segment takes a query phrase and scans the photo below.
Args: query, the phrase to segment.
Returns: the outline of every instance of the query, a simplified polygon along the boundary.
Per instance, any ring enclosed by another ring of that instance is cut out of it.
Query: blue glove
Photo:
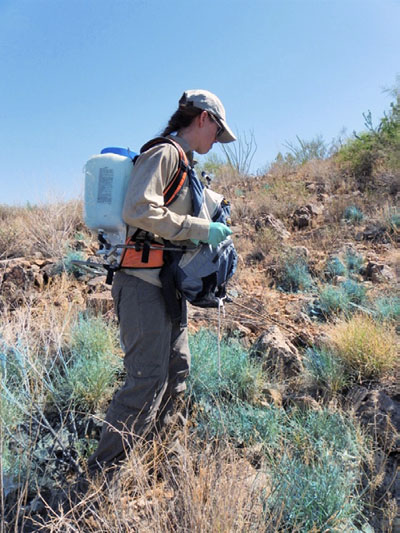
[[[214,248],[221,242],[227,238],[228,236],[232,234],[232,230],[224,224],[217,222],[211,222],[210,224],[208,237],[206,243],[211,244]]]
[[[193,242],[197,247],[200,241],[197,239],[190,239],[192,243]]]

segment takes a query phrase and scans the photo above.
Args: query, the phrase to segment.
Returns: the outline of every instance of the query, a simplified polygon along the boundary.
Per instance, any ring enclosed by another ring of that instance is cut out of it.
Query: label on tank
[[[97,203],[110,204],[112,203],[112,188],[113,180],[114,176],[113,169],[108,167],[104,167],[99,169],[99,177],[98,194]]]

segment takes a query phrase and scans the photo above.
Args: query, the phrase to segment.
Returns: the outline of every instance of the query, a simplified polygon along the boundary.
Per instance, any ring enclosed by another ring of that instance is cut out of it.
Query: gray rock
[[[394,271],[388,266],[384,264],[370,261],[366,266],[363,272],[364,277],[368,280],[370,280],[377,283],[381,282],[394,281],[396,278]]]
[[[255,223],[255,228],[257,232],[264,227],[268,227],[275,231],[281,238],[285,240],[290,237],[290,233],[285,227],[283,223],[278,219],[272,215],[268,214],[261,217],[257,219]]]
[[[252,347],[251,354],[262,359],[264,369],[277,377],[284,379],[292,378],[299,374],[303,369],[302,361],[299,353],[297,349],[282,333],[278,326],[274,325],[266,330],[257,340]]]

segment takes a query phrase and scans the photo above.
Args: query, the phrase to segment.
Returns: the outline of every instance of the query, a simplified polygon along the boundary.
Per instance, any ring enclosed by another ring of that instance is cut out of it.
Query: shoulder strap
[[[164,205],[167,206],[171,204],[177,197],[188,175],[189,165],[187,157],[179,143],[168,137],[158,137],[149,141],[141,148],[140,152],[141,154],[153,147],[159,144],[170,144],[178,150],[179,160],[178,169],[166,187],[163,192],[164,200]]]

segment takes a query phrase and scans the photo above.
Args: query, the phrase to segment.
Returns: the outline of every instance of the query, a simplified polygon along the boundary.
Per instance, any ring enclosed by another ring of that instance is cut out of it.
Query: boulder
[[[256,220],[255,225],[255,230],[258,231],[264,227],[270,228],[276,232],[281,238],[285,240],[290,238],[290,233],[285,227],[283,223],[278,219],[272,215],[268,214],[261,217]]]
[[[382,447],[387,453],[400,452],[400,402],[393,399],[381,390],[369,390],[364,387],[357,386],[350,390],[347,396],[348,403],[352,406],[355,412],[362,422],[372,435],[376,436]]]
[[[309,210],[307,206],[297,208],[292,215],[293,225],[298,228],[301,229],[306,227],[310,227],[312,223],[312,214],[310,210]]]
[[[282,379],[289,379],[294,377],[300,373],[303,369],[302,361],[299,353],[297,349],[285,336],[281,331],[278,326],[274,325],[266,330],[257,340],[254,344],[251,351],[251,355],[261,359],[265,370]]]
[[[371,261],[369,261],[362,273],[366,280],[370,280],[377,283],[381,282],[396,281],[396,276],[393,270],[388,266],[384,264]]]

